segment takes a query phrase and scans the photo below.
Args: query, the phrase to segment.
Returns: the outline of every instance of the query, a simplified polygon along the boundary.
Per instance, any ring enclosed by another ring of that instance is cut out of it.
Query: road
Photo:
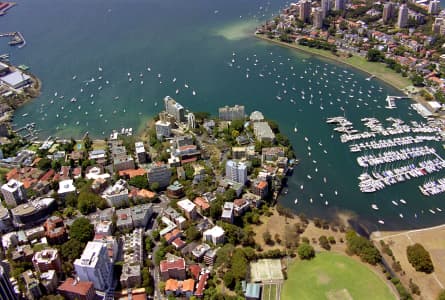
[[[151,236],[151,232],[158,228],[158,224],[156,220],[158,215],[162,215],[163,211],[168,207],[169,200],[164,194],[159,195],[160,203],[156,203],[153,207],[154,215],[151,220],[149,224],[147,229],[146,234]],[[153,300],[159,300],[164,299],[163,295],[159,288],[160,277],[159,272],[159,268],[155,261],[155,254],[158,249],[158,243],[155,242],[155,246],[152,250],[152,256],[151,260],[154,267],[151,270],[151,274],[154,281],[154,296]]]

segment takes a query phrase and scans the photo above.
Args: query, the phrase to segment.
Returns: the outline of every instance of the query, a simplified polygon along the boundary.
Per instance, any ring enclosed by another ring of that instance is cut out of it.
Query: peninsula
[[[30,100],[40,96],[41,83],[39,79],[28,71],[28,66],[22,65],[16,67],[5,61],[9,55],[3,55],[3,62],[0,61],[0,110],[1,114],[0,119],[0,129],[1,133],[0,136],[4,137],[8,137],[11,129],[11,121],[15,110]]]
[[[133,297],[140,294],[158,299],[175,296],[213,297],[220,294],[223,286],[229,289],[229,296],[243,295],[240,285],[241,280],[248,280],[246,271],[250,262],[259,258],[274,258],[287,256],[295,252],[293,240],[287,251],[263,251],[254,238],[254,227],[261,223],[260,218],[269,214],[297,162],[288,138],[281,133],[276,122],[266,119],[260,111],[252,111],[248,117],[242,105],[220,107],[216,118],[205,112],[189,112],[173,98],[165,96],[164,108],[139,137],[133,136],[131,130],[114,131],[105,139],[92,141],[86,133],[82,140],[49,138],[44,141],[32,141],[13,136],[10,143],[1,144],[1,187],[2,199],[0,227],[3,234],[1,251],[5,253],[13,280],[8,284],[15,293],[9,299],[57,294],[67,297],[74,295],[79,298],[92,299],[96,296],[119,298],[130,292]],[[17,258],[23,253],[32,258],[33,264]],[[247,282],[248,289],[258,290],[259,284]],[[30,286],[46,286],[50,280],[52,288],[30,288]],[[24,233],[26,238],[18,243],[16,237]],[[285,213],[287,209],[279,208],[280,213]],[[77,280],[71,277],[75,270]],[[230,265],[237,266],[230,271]]]

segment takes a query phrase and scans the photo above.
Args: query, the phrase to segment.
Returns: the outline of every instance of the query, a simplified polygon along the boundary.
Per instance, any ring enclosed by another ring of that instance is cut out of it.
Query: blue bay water
[[[21,49],[8,47],[6,40],[1,40],[0,53],[9,52],[14,63],[30,65],[31,69],[43,82],[42,96],[17,111],[14,123],[20,126],[35,121],[43,136],[80,136],[87,131],[97,138],[123,127],[139,128],[162,109],[162,98],[170,94],[191,111],[208,111],[215,115],[218,107],[223,105],[244,104],[248,112],[259,109],[269,118],[278,121],[283,132],[290,137],[300,162],[289,182],[289,193],[280,200],[283,204],[308,215],[332,218],[341,212],[351,213],[372,230],[422,227],[442,223],[444,219],[444,213],[429,214],[428,209],[442,206],[441,197],[423,197],[416,186],[425,180],[417,179],[391,187],[375,194],[363,195],[357,188],[357,177],[363,170],[357,166],[355,158],[339,140],[325,121],[327,117],[345,114],[361,130],[360,119],[367,116],[378,118],[382,121],[391,116],[407,121],[420,119],[409,107],[409,101],[399,101],[397,110],[384,110],[386,95],[399,95],[397,90],[377,80],[365,81],[368,75],[345,66],[261,41],[252,36],[255,26],[275,13],[284,1],[275,2],[271,5],[266,1],[194,1],[162,0],[97,1],[67,0],[62,3],[48,0],[35,2],[21,1],[0,22],[3,31],[22,31],[27,41],[27,46]],[[409,204],[394,206],[390,201],[404,198]],[[371,210],[371,203],[376,203],[381,210]],[[379,218],[385,220],[385,226],[378,225]],[[295,198],[299,198],[298,205],[293,204]],[[69,100],[74,97],[78,100],[73,103]],[[440,148],[440,144],[430,144]],[[313,97],[310,105],[310,93]]]

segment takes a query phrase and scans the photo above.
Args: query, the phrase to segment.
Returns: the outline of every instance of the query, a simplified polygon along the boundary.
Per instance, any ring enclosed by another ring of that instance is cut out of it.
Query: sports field
[[[288,270],[288,278],[284,283],[281,298],[283,300],[291,300],[295,299],[304,300],[319,300],[323,299],[332,300],[350,300],[354,299],[361,300],[371,300],[378,299],[383,300],[396,298],[383,280],[378,277],[375,273],[364,265],[344,255],[328,252],[323,252],[317,254],[313,260],[309,261],[299,261],[291,265]]]
[[[250,267],[251,279],[254,282],[261,282],[265,283],[275,282],[279,282],[281,283],[284,279],[281,262],[279,259],[261,259],[256,262],[252,263]]]
[[[262,287],[262,300],[279,300],[280,298],[281,284],[279,283],[274,283],[270,284],[264,284]]]

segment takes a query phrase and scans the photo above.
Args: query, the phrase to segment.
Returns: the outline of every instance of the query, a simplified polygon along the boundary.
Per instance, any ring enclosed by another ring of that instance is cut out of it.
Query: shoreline
[[[411,85],[407,82],[402,84],[401,80],[404,81],[405,77],[403,77],[399,74],[394,71],[387,69],[389,75],[384,76],[378,73],[374,73],[370,70],[355,63],[346,60],[353,58],[360,59],[362,58],[354,54],[351,58],[343,59],[333,54],[326,50],[312,48],[303,46],[296,44],[285,43],[275,39],[271,39],[263,35],[259,34],[254,34],[255,37],[261,40],[276,44],[282,46],[301,51],[312,55],[317,56],[328,59],[332,61],[346,65],[370,75],[372,75],[376,78],[382,81],[403,93],[403,94],[408,95],[405,89]],[[392,82],[395,78],[399,83]],[[366,63],[375,64],[372,62],[363,61]],[[418,101],[413,98],[414,101]],[[407,81],[410,79],[406,79]]]
[[[376,74],[367,69],[350,62],[344,60],[340,57],[334,55],[326,50],[319,49],[315,49],[295,44],[291,44],[272,39],[260,34],[254,34],[256,38],[278,45],[306,53],[310,55],[321,57],[329,60],[349,66],[364,73],[375,76],[376,79],[380,80],[396,89],[405,95],[407,95],[412,101],[423,104],[428,102],[418,95],[413,95],[404,90],[411,85],[408,84],[402,87],[396,84],[386,78],[382,78],[381,74]],[[392,231],[384,231],[386,234],[391,233],[399,233],[404,234],[410,232],[426,231],[436,229],[445,226],[445,222],[444,224],[421,228],[419,229],[398,230]],[[345,221],[351,225],[348,221],[354,220],[353,216],[343,213],[338,213],[335,217],[344,223]],[[369,239],[377,239],[376,235],[380,234],[380,231],[369,231]],[[398,76],[400,80],[405,78],[391,70],[387,71],[394,73],[389,76],[390,77]],[[358,223],[366,228],[367,228],[367,225]],[[297,212],[292,214],[298,216]],[[372,62],[365,62],[370,63],[375,64]],[[357,57],[355,54],[353,57]]]
[[[0,123],[5,124],[12,130],[12,122],[16,114],[16,110],[37,98],[41,95],[42,83],[38,77],[32,73],[27,71],[21,71],[26,75],[30,76],[30,81],[29,86],[22,89],[21,92],[15,94],[14,97],[19,97],[16,102],[17,104],[13,106],[9,105],[11,109],[2,119],[1,117]],[[4,63],[8,65],[11,70],[15,70],[19,68],[16,66],[9,63]]]

